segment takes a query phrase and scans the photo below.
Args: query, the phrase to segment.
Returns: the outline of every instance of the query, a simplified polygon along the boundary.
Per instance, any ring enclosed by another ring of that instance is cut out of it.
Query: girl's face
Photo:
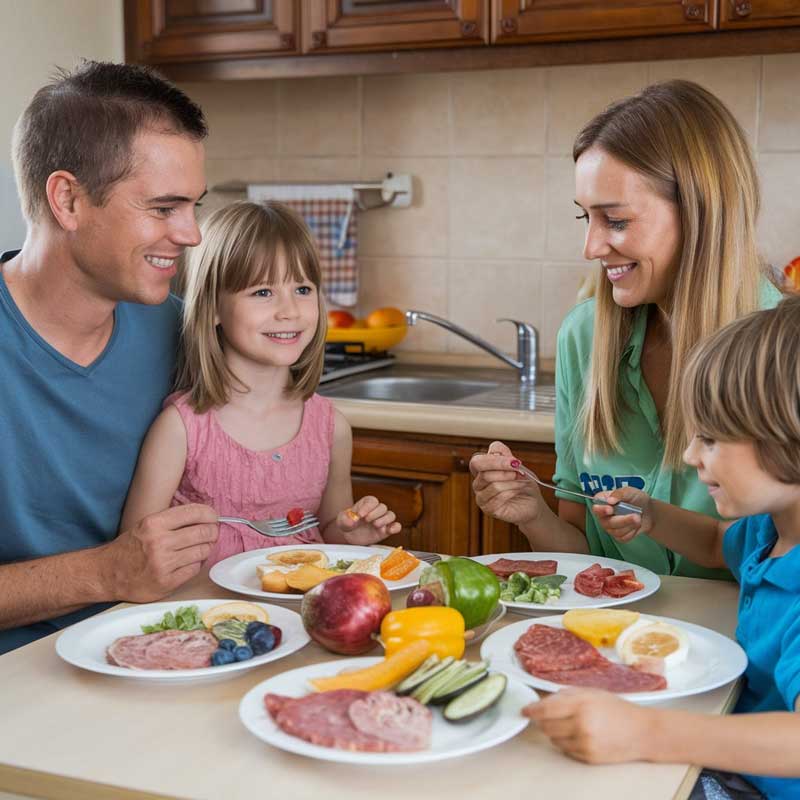
[[[685,462],[697,469],[699,479],[706,484],[720,515],[726,518],[737,518],[767,513],[778,513],[797,501],[797,487],[780,482],[762,468],[758,460],[754,444],[750,441],[734,442],[718,441],[697,433],[692,439],[683,456]]]
[[[619,306],[630,307],[651,303],[662,305],[668,296],[677,268],[681,238],[680,222],[676,205],[657,194],[642,175],[619,161],[597,146],[583,152],[576,163],[576,202],[588,224],[583,255],[588,260],[599,260],[613,286],[613,299]]]
[[[260,365],[289,367],[295,363],[314,337],[319,321],[319,300],[317,288],[311,281],[297,282],[288,277],[284,254],[280,254],[278,260],[279,274],[285,277],[276,284],[261,283],[236,293],[224,292],[220,294],[216,320],[224,335],[224,350],[227,358],[232,357]]]

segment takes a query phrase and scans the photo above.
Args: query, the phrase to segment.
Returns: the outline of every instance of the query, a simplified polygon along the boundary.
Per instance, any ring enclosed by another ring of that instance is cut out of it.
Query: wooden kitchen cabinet
[[[737,29],[792,26],[800,24],[800,2],[796,0],[720,0],[720,6],[721,28],[732,30]]]
[[[587,0],[583,2],[572,0],[492,0],[492,43],[513,44],[553,41],[567,41],[597,38],[614,38],[711,31],[716,25],[716,0],[624,0],[611,3],[600,0]]]
[[[525,539],[514,527],[485,517],[476,504],[471,489],[472,480],[468,465],[472,454],[489,446],[489,440],[362,430],[355,430],[352,473],[355,499],[368,495],[375,495],[396,512],[403,527],[401,533],[387,540],[387,544],[456,555],[472,555],[481,553],[530,549]],[[549,479],[556,468],[553,444],[509,443],[513,451],[542,478]],[[545,498],[553,510],[558,508],[553,491],[544,489]]]
[[[126,57],[128,61],[155,64],[251,56],[291,55],[299,53],[299,0],[125,0]]]
[[[480,45],[488,43],[488,0],[317,0],[303,5],[302,36],[302,50],[309,53],[325,53],[390,50],[401,48],[418,48]]]

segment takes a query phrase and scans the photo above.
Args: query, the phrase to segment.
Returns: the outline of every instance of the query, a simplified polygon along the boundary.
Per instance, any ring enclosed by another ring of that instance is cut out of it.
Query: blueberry
[[[253,651],[250,646],[238,646],[234,649],[232,653],[233,657],[236,661],[242,661],[250,659],[253,657]]]
[[[250,644],[255,655],[261,655],[274,649],[276,642],[275,636],[269,626],[265,627],[254,632],[249,638]]]
[[[252,621],[247,624],[245,631],[245,636],[248,641],[257,631],[265,629],[269,627],[266,623],[258,621]]]
[[[237,646],[236,641],[230,638],[225,638],[220,640],[218,644],[219,648],[224,650],[233,651]]]
[[[230,650],[221,648],[212,653],[211,661],[213,666],[220,666],[234,662],[236,659],[233,652]]]

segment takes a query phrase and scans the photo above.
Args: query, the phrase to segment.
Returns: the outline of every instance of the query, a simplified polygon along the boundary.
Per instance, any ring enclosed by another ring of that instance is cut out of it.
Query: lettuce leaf
[[[160,622],[152,625],[142,625],[141,628],[144,634],[176,629],[179,630],[187,631],[205,628],[200,618],[199,608],[195,605],[180,607],[174,612],[167,611]]]

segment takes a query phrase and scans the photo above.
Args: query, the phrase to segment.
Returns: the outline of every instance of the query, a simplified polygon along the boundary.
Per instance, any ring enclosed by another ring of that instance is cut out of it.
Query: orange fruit
[[[406,325],[406,320],[404,312],[394,307],[385,307],[372,311],[366,318],[366,324],[368,328],[380,328],[402,326]]]
[[[333,328],[345,328],[352,327],[355,321],[353,315],[346,311],[342,310],[331,310],[327,312],[328,327]]]

